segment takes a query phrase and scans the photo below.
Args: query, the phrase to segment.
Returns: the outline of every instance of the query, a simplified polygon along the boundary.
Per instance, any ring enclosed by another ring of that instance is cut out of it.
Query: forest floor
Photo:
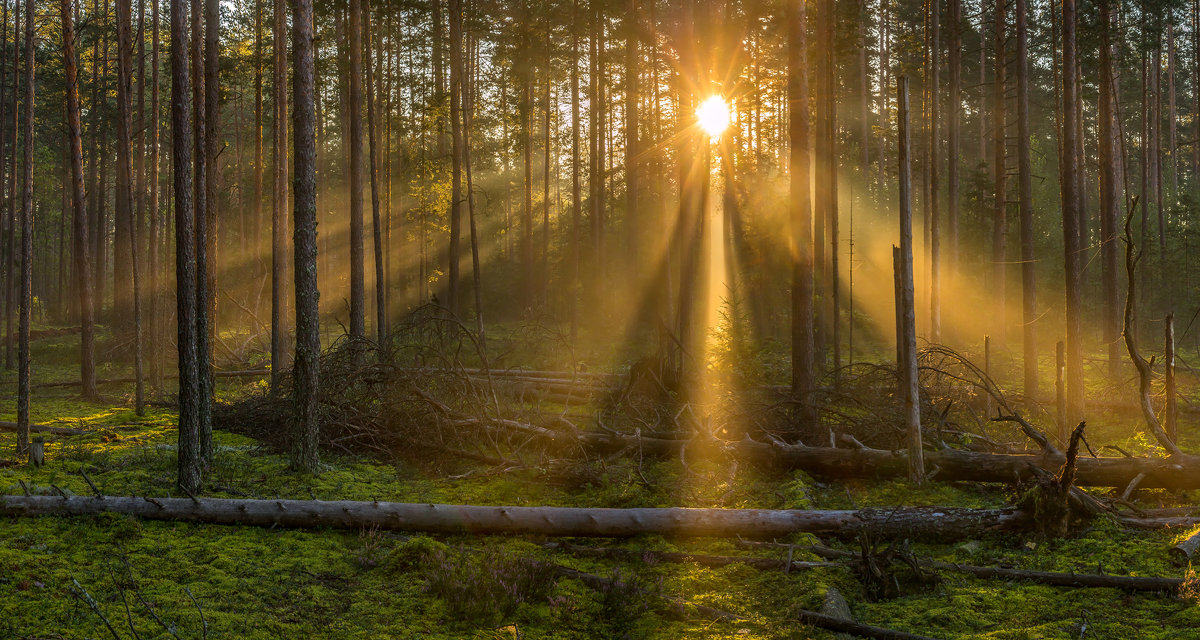
[[[1200,598],[1195,594],[1126,593],[1115,589],[1065,588],[944,573],[939,578],[903,584],[891,597],[873,597],[850,570],[842,566],[768,572],[738,564],[715,568],[686,563],[646,562],[641,558],[593,558],[545,547],[546,539],[492,536],[423,536],[374,531],[298,530],[159,522],[110,515],[97,517],[0,518],[0,638],[831,638],[795,620],[798,609],[818,610],[830,586],[845,594],[857,621],[940,638],[1200,638]],[[497,505],[620,507],[697,506],[827,509],[903,505],[998,507],[1014,502],[1011,488],[996,485],[929,483],[917,489],[902,481],[823,483],[798,472],[771,472],[713,462],[603,460],[563,470],[530,468],[507,470],[457,461],[422,465],[325,454],[319,477],[290,473],[286,457],[243,435],[217,432],[215,462],[203,481],[205,496],[376,500]],[[21,481],[37,492],[91,493],[83,472],[107,495],[167,496],[175,492],[175,412],[155,408],[139,418],[131,408],[131,385],[103,387],[104,402],[81,402],[75,389],[40,390],[33,403],[33,421],[83,428],[87,435],[47,436],[47,465],[37,469],[0,460],[0,493],[19,494]],[[915,556],[949,562],[1113,575],[1182,576],[1186,570],[1169,563],[1167,549],[1188,530],[1139,531],[1099,519],[1074,538],[1048,541],[1013,534],[953,544],[910,544]],[[750,549],[735,540],[676,540],[653,536],[615,541],[574,540],[580,544],[647,550],[818,560],[805,546],[814,539],[800,535],[780,542],[798,546]],[[77,378],[70,356],[79,337],[62,335],[35,342],[35,382]],[[526,559],[536,559],[619,580],[627,586],[593,592],[578,581],[537,570]],[[745,619],[733,621],[674,615],[661,606],[661,595],[738,614]],[[1092,437],[1093,447],[1112,442],[1133,451],[1148,440],[1126,421]],[[1140,490],[1136,501],[1149,506],[1196,504],[1197,493]],[[221,382],[221,398],[252,392],[259,382]],[[0,459],[12,456],[11,434],[0,433]],[[128,375],[127,367],[103,365],[100,378]],[[12,389],[13,372],[2,373],[0,389]],[[10,403],[3,404],[0,420],[14,420]]]

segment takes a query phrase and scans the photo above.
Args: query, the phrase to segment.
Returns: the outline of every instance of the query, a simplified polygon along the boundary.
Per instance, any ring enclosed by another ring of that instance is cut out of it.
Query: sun
[[[730,124],[730,114],[729,107],[723,98],[718,95],[713,95],[702,102],[696,110],[696,115],[699,126],[713,138],[718,138]]]

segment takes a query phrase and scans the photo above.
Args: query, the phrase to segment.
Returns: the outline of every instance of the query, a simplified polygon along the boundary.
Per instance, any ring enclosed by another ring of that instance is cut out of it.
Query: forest
[[[1200,0],[0,0],[0,637],[9,638],[1048,638],[1200,638],[1200,405],[1200,186]]]

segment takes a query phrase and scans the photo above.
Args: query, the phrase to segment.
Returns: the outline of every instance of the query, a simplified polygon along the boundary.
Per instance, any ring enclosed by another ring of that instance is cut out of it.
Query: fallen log
[[[62,427],[57,427],[41,424],[30,424],[30,431],[36,433],[47,433],[57,435],[81,435],[87,433],[87,431],[72,428]],[[18,428],[17,422],[0,421],[0,431],[16,432]]]
[[[1073,587],[1114,588],[1129,591],[1175,592],[1184,582],[1183,578],[1158,577],[1154,576],[1127,576],[1100,574],[1079,574],[1071,572],[1049,572],[1000,567],[988,567],[939,562],[920,563],[928,567],[965,573],[981,578],[990,579],[1022,580],[1055,586]]]
[[[1200,528],[1181,542],[1173,546],[1169,552],[1174,563],[1178,565],[1186,565],[1200,547]]]
[[[577,435],[579,445],[599,453],[613,453],[623,449],[640,450],[644,455],[675,456],[682,450],[724,452],[742,461],[775,465],[783,468],[803,470],[818,476],[833,478],[891,478],[907,476],[907,452],[864,448],[835,448],[760,442],[751,439],[729,442],[708,438],[684,439],[667,439],[584,432]],[[1055,473],[1062,468],[1066,457],[1057,453],[1029,454],[997,454],[951,449],[924,452],[927,469],[932,469],[931,478],[943,481],[964,481],[1010,483],[1032,481],[1040,476],[1034,469]],[[1200,489],[1200,456],[1178,455],[1165,458],[1078,458],[1074,486],[1125,487],[1140,475],[1142,488]],[[555,432],[554,439],[571,439],[571,434]]]
[[[804,532],[848,539],[866,533],[876,538],[898,538],[954,540],[980,537],[992,532],[1019,530],[1028,526],[1028,515],[1016,509],[970,509],[925,507],[879,508],[855,510],[785,510],[693,508],[599,508],[480,506],[379,502],[194,498],[1,496],[0,516],[125,514],[149,519],[250,526],[366,528],[453,534],[528,534],[576,537],[625,537],[651,533],[669,536],[771,538]]]

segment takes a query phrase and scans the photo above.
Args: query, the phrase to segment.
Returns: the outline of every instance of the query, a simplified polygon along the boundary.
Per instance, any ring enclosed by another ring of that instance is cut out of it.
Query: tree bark
[[[902,332],[897,336],[898,350],[902,357],[898,363],[900,389],[898,394],[903,397],[905,421],[908,441],[909,481],[920,484],[925,474],[920,417],[919,387],[916,342],[913,264],[913,241],[911,197],[908,78],[902,75],[899,80],[897,94],[899,207],[900,271],[895,274],[898,281],[897,291],[902,297],[897,306],[898,320],[897,324]]]
[[[994,75],[992,81],[993,94],[991,120],[993,131],[993,164],[992,269],[991,292],[996,301],[995,316],[993,323],[994,337],[1004,343],[1007,328],[1006,269],[1007,241],[1007,201],[1006,134],[1006,20],[1006,0],[995,0],[993,49],[994,63]]]
[[[381,212],[377,141],[377,108],[376,79],[374,75],[373,34],[371,23],[371,9],[370,0],[363,0],[363,12],[365,39],[367,108],[368,112],[369,167],[371,196],[376,308],[376,338],[381,349],[386,348],[388,331],[386,310],[383,253],[383,234]]]
[[[1120,315],[1117,231],[1122,198],[1118,158],[1119,146],[1115,90],[1113,27],[1113,0],[1102,0],[1100,7],[1101,44],[1099,54],[1100,68],[1098,118],[1100,181],[1100,216],[1103,305],[1102,317],[1104,342],[1107,346],[1108,375],[1115,380],[1120,374]]]
[[[563,537],[626,537],[651,533],[679,537],[733,537],[763,539],[802,533],[847,538],[868,534],[876,538],[906,538],[928,540],[956,540],[974,538],[993,532],[1019,530],[1027,524],[1029,516],[1018,510],[917,507],[829,511],[698,508],[594,508],[450,505],[381,502],[125,497],[0,496],[0,514],[11,517],[117,513],[149,519],[246,526],[365,528],[456,534],[518,534]]]
[[[191,85],[189,73],[187,0],[171,0],[171,25],[170,52],[172,75],[171,107],[173,180],[176,252],[177,341],[179,377],[178,472],[177,483],[181,488],[194,493],[200,490],[199,420],[200,385],[196,346],[196,279],[192,159],[192,132],[189,120],[191,109]]]
[[[82,135],[73,13],[72,0],[61,0],[60,7],[63,36],[62,46],[64,59],[65,92],[69,153],[71,168],[71,187],[74,276],[76,288],[79,298],[79,309],[81,324],[81,395],[86,399],[92,400],[98,397],[95,368],[95,325],[92,284],[92,271],[82,158]]]
[[[1063,68],[1069,71],[1063,73],[1063,93],[1064,113],[1063,140],[1060,153],[1063,170],[1062,191],[1062,217],[1065,257],[1064,263],[1066,302],[1067,393],[1068,403],[1067,424],[1075,424],[1082,419],[1084,411],[1084,382],[1081,316],[1082,311],[1081,252],[1081,239],[1079,235],[1079,194],[1075,193],[1078,183],[1076,176],[1079,171],[1079,160],[1076,149],[1077,112],[1075,108],[1077,87],[1074,70],[1076,63],[1076,0],[1062,0]]]
[[[29,449],[30,393],[31,366],[29,336],[31,326],[32,294],[34,168],[34,106],[35,94],[34,3],[30,0],[25,3],[24,67],[25,89],[23,146],[23,203],[21,213],[21,292],[19,316],[18,376],[18,413],[17,459],[25,458]]]
[[[273,51],[273,76],[272,80],[273,114],[273,180],[271,262],[272,266],[271,372],[271,388],[273,393],[280,393],[286,364],[286,343],[288,331],[286,320],[285,298],[287,270],[286,259],[287,157],[287,112],[285,60],[287,56],[286,33],[286,0],[274,0],[272,41]]]
[[[1018,131],[1017,148],[1022,290],[1022,304],[1024,393],[1028,398],[1038,394],[1036,274],[1035,235],[1033,212],[1031,155],[1030,150],[1029,91],[1028,11],[1026,0],[1017,0],[1015,9],[1017,38],[1017,127]]]
[[[317,473],[319,469],[319,418],[318,403],[320,356],[319,301],[317,266],[317,204],[315,117],[315,66],[313,0],[292,0],[293,18],[293,59],[294,199],[294,246],[296,313],[296,350],[293,373],[295,413],[292,455],[292,467],[308,473]]]
[[[787,21],[788,100],[790,104],[788,125],[789,139],[789,167],[791,256],[792,295],[791,334],[791,390],[798,400],[805,401],[815,387],[813,327],[814,282],[812,214],[811,207],[809,96],[807,50],[807,23],[804,2],[789,2]],[[816,413],[809,409],[804,421],[815,427]]]
[[[349,128],[349,161],[350,183],[349,202],[350,222],[350,337],[365,338],[365,285],[363,236],[362,169],[362,67],[361,0],[349,0],[348,38],[349,60],[348,96],[347,101]],[[456,268],[451,258],[450,286],[455,287]]]

